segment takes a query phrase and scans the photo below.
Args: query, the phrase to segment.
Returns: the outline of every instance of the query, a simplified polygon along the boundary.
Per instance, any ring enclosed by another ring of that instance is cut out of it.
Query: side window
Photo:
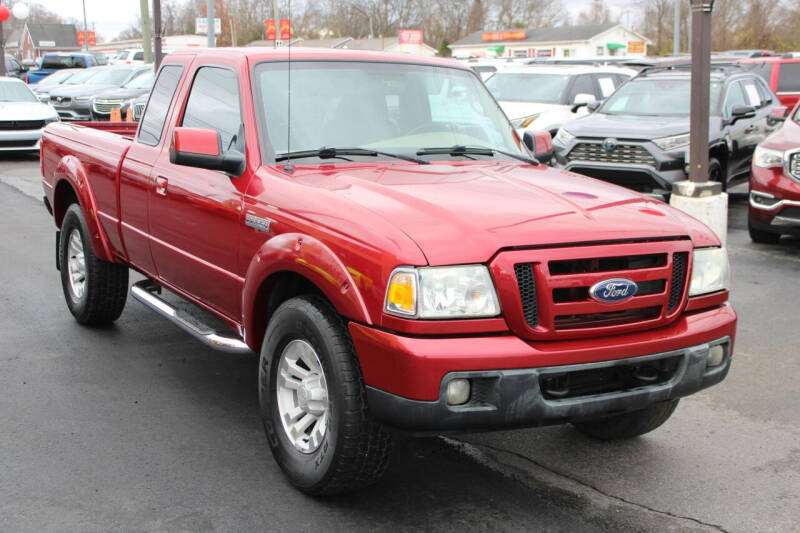
[[[755,81],[759,91],[761,98],[765,105],[774,102],[775,98],[772,92],[764,80],[760,77],[756,77]]]
[[[599,86],[600,92],[600,98],[604,99],[611,95],[619,84],[615,76],[611,74],[597,74],[596,77]]]
[[[157,145],[160,141],[168,112],[182,74],[183,67],[179,65],[165,65],[161,70],[151,92],[146,109],[141,121],[138,136],[139,142],[153,146]]]
[[[754,79],[748,79],[741,82],[744,89],[747,99],[748,105],[758,108],[762,106],[762,98],[758,88]]]
[[[596,92],[592,76],[588,74],[575,76],[572,87],[569,93],[568,102],[570,104],[574,103],[575,99],[578,94],[587,94],[596,98]]]
[[[182,122],[182,126],[196,128],[216,129],[221,137],[223,150],[229,149],[238,136],[242,123],[240,100],[237,77],[235,73],[229,69],[216,67],[201,67],[197,72],[189,96]]]
[[[730,118],[733,107],[744,106],[748,105],[741,87],[741,82],[735,82],[730,84],[726,97],[724,106],[724,115]]]
[[[136,52],[134,55],[133,60],[137,60],[138,61],[143,60],[143,52]]]
[[[800,92],[800,63],[784,63],[780,65],[778,85],[777,92]]]

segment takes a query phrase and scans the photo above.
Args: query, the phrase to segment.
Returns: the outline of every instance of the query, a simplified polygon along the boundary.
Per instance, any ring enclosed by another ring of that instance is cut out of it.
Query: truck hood
[[[340,200],[330,202],[340,212],[351,202],[392,224],[417,244],[431,265],[486,262],[502,248],[555,245],[571,243],[689,236],[710,245],[718,243],[716,237],[702,224],[664,204],[620,187],[542,165],[532,166],[509,163],[447,163],[420,166],[397,164],[379,166],[329,165],[322,174],[318,168],[298,167],[293,177],[306,185],[328,190]],[[362,225],[370,224],[369,219],[360,221]]]
[[[562,111],[570,108],[570,106],[555,104],[551,104],[532,102],[498,101],[500,106],[510,120],[513,120],[530,116],[531,115],[556,110]]]
[[[2,120],[11,121],[40,120],[44,120],[57,117],[57,112],[50,106],[42,103],[34,102],[0,102],[0,116]]]
[[[564,127],[570,133],[579,137],[595,137],[599,138],[614,137],[641,140],[649,140],[661,137],[683,134],[689,132],[689,117],[657,117],[626,115],[612,115],[601,113],[592,113],[570,123]]]

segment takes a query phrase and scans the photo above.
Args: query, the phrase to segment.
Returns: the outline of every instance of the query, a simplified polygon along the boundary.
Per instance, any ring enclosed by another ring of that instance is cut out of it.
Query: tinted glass
[[[608,114],[622,114],[642,116],[688,116],[690,109],[690,79],[673,79],[639,78],[622,85],[606,102],[598,111]],[[710,88],[710,109],[714,112],[718,104],[722,85],[718,82],[712,82]]]
[[[560,103],[565,88],[570,77],[562,74],[526,73],[507,73],[499,72],[486,81],[486,85],[498,101],[506,101],[535,102],[548,103]]]
[[[581,75],[575,76],[568,100],[569,103],[574,103],[575,97],[579,94],[587,94],[596,97],[594,83],[590,74]]]
[[[85,68],[87,65],[83,57],[73,56],[45,55],[42,60],[42,64],[40,68],[45,69],[55,69],[55,70],[67,68]]]
[[[733,108],[739,106],[747,106],[748,104],[740,82],[734,82],[729,86],[725,102],[725,107],[724,112],[726,116],[730,116]]]
[[[134,55],[133,60],[139,60],[139,61],[143,60],[143,52],[136,52]]]
[[[24,83],[10,82],[0,82],[0,102],[38,102],[38,99],[34,95],[27,87]]]
[[[216,129],[220,133],[223,150],[230,147],[232,139],[238,134],[242,121],[237,77],[235,73],[227,69],[214,67],[203,67],[198,70],[194,80],[184,114],[182,125],[186,127],[212,129]]]
[[[183,67],[178,65],[165,65],[161,70],[152,91],[139,129],[138,140],[145,144],[156,146],[161,138],[164,125],[174,95],[182,74]]]
[[[783,63],[780,67],[777,92],[800,92],[800,63]]]
[[[488,147],[521,154],[507,119],[477,76],[465,70],[424,65],[347,61],[331,62],[298,62],[291,65],[291,129],[289,123],[287,91],[288,77],[285,63],[262,63],[256,67],[255,74],[258,112],[270,146],[266,146],[266,159],[271,159],[271,151],[281,154],[289,151],[316,150],[322,147],[360,147],[411,154],[423,148],[463,145]]]

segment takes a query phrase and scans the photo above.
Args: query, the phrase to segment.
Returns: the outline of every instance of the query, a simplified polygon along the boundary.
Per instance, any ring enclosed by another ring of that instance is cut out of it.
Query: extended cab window
[[[183,127],[214,129],[219,132],[224,150],[230,147],[238,133],[242,124],[242,119],[237,77],[235,73],[229,69],[216,67],[202,67],[197,72],[191,90],[182,123]]]
[[[183,67],[179,65],[165,65],[160,72],[152,90],[139,130],[138,139],[142,143],[154,146],[160,142],[165,121],[174,95],[182,74]]]

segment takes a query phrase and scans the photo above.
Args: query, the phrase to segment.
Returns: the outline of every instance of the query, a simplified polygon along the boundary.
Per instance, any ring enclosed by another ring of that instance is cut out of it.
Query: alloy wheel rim
[[[307,341],[296,339],[288,343],[281,353],[278,369],[277,384],[277,407],[285,435],[297,451],[309,455],[319,448],[327,432],[330,410],[327,385],[323,368],[314,349]]]
[[[67,267],[69,280],[69,289],[74,300],[80,300],[83,296],[85,292],[87,275],[84,248],[79,230],[75,228],[70,234],[68,241]]]

